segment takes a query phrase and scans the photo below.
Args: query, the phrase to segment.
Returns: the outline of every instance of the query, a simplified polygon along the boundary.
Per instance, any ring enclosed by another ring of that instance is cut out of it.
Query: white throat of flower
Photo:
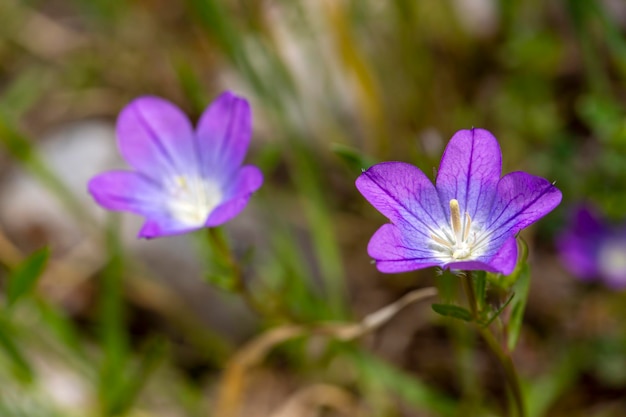
[[[477,239],[478,231],[475,226],[472,231],[472,219],[467,211],[463,219],[458,202],[455,198],[449,202],[450,208],[450,228],[444,228],[437,231],[433,231],[430,235],[434,243],[434,249],[436,252],[436,256],[447,262],[450,262],[474,259],[482,253],[482,247],[481,242]]]
[[[609,240],[601,246],[598,255],[598,263],[601,273],[606,276],[613,277],[626,277],[626,242],[618,240]]]
[[[223,193],[219,184],[212,180],[198,176],[184,176],[180,175],[172,178],[167,187],[170,195],[170,199],[167,204],[167,208],[173,217],[182,223],[189,226],[203,226],[211,212],[222,202]]]

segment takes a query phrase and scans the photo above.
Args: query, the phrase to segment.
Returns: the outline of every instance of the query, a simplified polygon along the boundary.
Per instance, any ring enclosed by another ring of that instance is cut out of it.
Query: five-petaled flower
[[[124,108],[117,121],[118,149],[133,171],[118,170],[103,173],[91,179],[87,187],[96,201],[106,209],[131,212],[144,216],[146,220],[139,233],[139,237],[151,238],[182,233],[201,228],[217,226],[233,218],[246,206],[251,194],[261,186],[263,177],[259,169],[251,165],[241,166],[251,137],[251,110],[246,100],[226,91],[208,107],[201,117],[195,130],[183,112],[171,103],[161,98],[148,96],[137,98]]]
[[[356,181],[356,186],[366,199],[392,222],[380,228],[372,237],[368,246],[368,252],[381,272],[397,273],[435,266],[457,270],[480,270],[510,274],[514,269],[518,257],[516,239],[517,233],[554,209],[561,202],[562,194],[554,185],[545,179],[522,172],[512,172],[501,178],[501,150],[495,137],[483,128],[458,131],[449,142],[442,157],[435,184],[417,167],[403,162],[386,162],[375,165],[363,172]]]
[[[626,224],[612,225],[605,221],[591,206],[581,205],[573,210],[568,226],[557,238],[557,245],[560,257],[565,268],[577,277],[585,281],[600,280],[613,289],[626,289]]]

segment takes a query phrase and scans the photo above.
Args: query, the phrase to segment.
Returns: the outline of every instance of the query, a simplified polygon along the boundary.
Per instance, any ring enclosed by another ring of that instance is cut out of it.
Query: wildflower
[[[106,209],[131,212],[144,216],[146,220],[139,233],[139,237],[151,238],[182,233],[201,228],[217,226],[235,217],[246,205],[251,194],[261,186],[263,179],[262,174],[257,167],[249,165],[241,166],[247,150],[251,134],[251,110],[246,100],[226,91],[214,101],[203,113],[195,130],[183,112],[171,103],[161,98],[148,96],[137,98],[123,109],[117,120],[118,147],[122,155],[134,171],[117,170],[103,173],[91,179],[87,187],[96,201]]]
[[[610,225],[603,219],[590,207],[582,205],[574,209],[567,227],[557,238],[557,245],[561,261],[566,269],[575,276],[586,281],[590,281],[600,279],[608,286],[615,289],[626,288],[626,224],[618,226]]]
[[[554,209],[561,201],[561,192],[547,180],[524,172],[512,172],[501,178],[501,150],[495,137],[483,128],[458,131],[450,140],[442,157],[435,185],[415,166],[401,162],[386,162],[375,165],[363,172],[356,182],[356,186],[366,199],[392,222],[380,228],[372,237],[368,246],[368,252],[381,272],[395,273],[436,266],[458,270],[480,270],[510,274],[514,269],[517,259],[516,234]]]

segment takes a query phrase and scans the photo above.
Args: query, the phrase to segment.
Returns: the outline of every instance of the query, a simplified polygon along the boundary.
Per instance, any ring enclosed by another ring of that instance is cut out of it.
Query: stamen
[[[431,238],[437,243],[441,245],[450,249],[454,248],[453,247],[451,243],[447,241],[436,235],[432,234],[431,233]]]
[[[468,239],[471,227],[471,218],[469,214],[469,213],[466,212],[466,219],[464,232],[463,237],[463,241],[467,241],[467,239]]]

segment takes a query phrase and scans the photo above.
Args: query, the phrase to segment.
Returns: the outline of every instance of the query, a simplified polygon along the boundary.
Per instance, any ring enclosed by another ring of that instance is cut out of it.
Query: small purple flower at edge
[[[435,184],[417,167],[403,162],[386,162],[375,165],[364,171],[356,181],[357,188],[368,201],[392,222],[378,229],[369,242],[368,253],[375,260],[379,272],[398,273],[435,266],[457,270],[481,270],[509,275],[514,269],[518,258],[516,234],[554,209],[561,202],[562,194],[554,185],[545,179],[522,172],[512,172],[501,178],[501,150],[495,137],[483,128],[458,131],[449,142],[442,157]]]
[[[573,210],[568,226],[557,238],[557,246],[562,263],[566,269],[581,280],[588,281],[600,279],[608,286],[614,289],[626,289],[626,224],[615,226],[609,224],[597,213],[591,207],[582,205]]]
[[[119,115],[116,128],[120,153],[134,170],[130,171],[121,170],[105,172],[91,179],[88,185],[89,191],[100,205],[109,210],[126,211],[144,216],[146,220],[138,235],[139,237],[150,238],[183,233],[201,228],[218,226],[233,218],[244,209],[251,194],[261,186],[263,179],[261,171],[255,166],[242,164],[249,144],[251,133],[251,111],[247,100],[225,91],[203,113],[195,130],[185,114],[173,104],[161,98],[149,96],[137,98],[127,105]]]

